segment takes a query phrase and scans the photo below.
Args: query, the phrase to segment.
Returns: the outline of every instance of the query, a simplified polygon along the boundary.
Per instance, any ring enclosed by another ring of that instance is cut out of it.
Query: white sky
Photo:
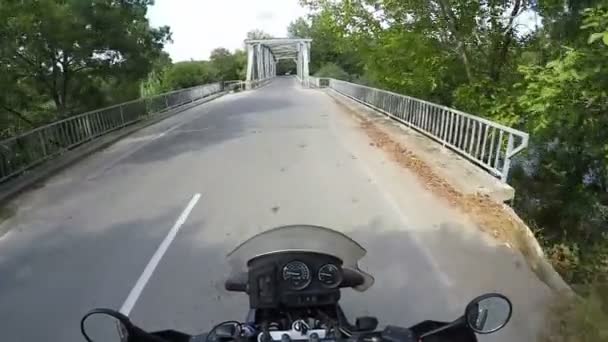
[[[283,37],[287,35],[287,27],[291,21],[306,14],[306,10],[298,5],[298,0],[156,0],[155,5],[149,9],[148,16],[152,26],[156,27],[169,24],[173,33],[173,44],[166,45],[165,49],[170,55],[174,62],[192,59],[196,60],[207,59],[211,51],[219,46],[232,50],[243,47],[243,42],[246,37],[246,33],[254,29],[260,29],[276,37]]]

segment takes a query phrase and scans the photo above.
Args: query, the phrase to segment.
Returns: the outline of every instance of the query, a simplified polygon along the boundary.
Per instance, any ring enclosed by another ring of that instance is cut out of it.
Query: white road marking
[[[183,225],[196,204],[201,197],[201,193],[196,193],[192,198],[173,226],[168,233],[155,252],[129,294],[119,311],[123,314],[128,316],[133,308],[147,283],[170,245]]]
[[[162,137],[174,130],[180,127],[186,123],[181,123],[183,124],[178,124],[168,129],[161,133],[153,139],[157,139]]]

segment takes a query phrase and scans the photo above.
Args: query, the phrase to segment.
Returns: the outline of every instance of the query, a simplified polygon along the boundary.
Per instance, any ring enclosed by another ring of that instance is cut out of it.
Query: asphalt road
[[[426,191],[414,175],[392,163],[383,153],[372,147],[355,120],[322,91],[299,88],[293,79],[278,79],[264,88],[226,96],[192,109],[140,131],[55,176],[17,200],[18,214],[4,223],[12,228],[0,240],[0,335],[3,341],[82,341],[78,329],[79,317],[89,309],[98,306],[121,308],[151,259],[170,231],[176,233],[141,291],[137,291],[130,316],[145,329],[173,328],[193,332],[203,332],[221,320],[245,318],[248,301],[246,295],[225,292],[222,285],[228,270],[223,257],[238,243],[263,230],[280,225],[302,223],[322,225],[347,233],[369,250],[362,266],[376,277],[376,284],[365,293],[344,290],[342,305],[352,318],[362,314],[377,315],[382,324],[410,325],[424,319],[451,320],[462,313],[467,302],[479,293],[499,291],[513,298],[515,313],[509,326],[495,335],[481,337],[479,341],[533,341],[540,325],[540,311],[549,291],[528,269],[522,257],[479,233],[466,217]],[[200,193],[197,203],[191,200]]]

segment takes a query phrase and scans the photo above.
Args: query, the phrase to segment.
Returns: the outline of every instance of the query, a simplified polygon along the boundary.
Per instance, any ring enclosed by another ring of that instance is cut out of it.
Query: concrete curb
[[[218,98],[228,93],[224,91],[162,112],[156,113],[149,117],[130,125],[109,133],[89,142],[83,144],[41,164],[41,165],[18,176],[14,179],[0,185],[0,206],[4,205],[17,196],[31,187],[92,154],[111,145],[129,135],[137,131],[161,121],[174,115]]]
[[[478,194],[485,195],[494,201],[500,204],[512,200],[515,195],[515,191],[510,185],[503,183],[498,179],[458,152],[430,138],[418,129],[403,122],[391,114],[376,108],[366,103],[327,87],[326,94],[350,109],[359,112],[364,112],[370,115],[375,115],[379,119],[385,120],[400,131],[404,131],[408,134],[399,134],[398,136],[407,140],[410,140],[409,144],[416,146],[414,140],[423,139],[430,146],[435,146],[445,152],[445,165],[451,165],[458,166],[458,170],[466,170],[467,177],[464,177],[458,173],[453,174],[447,170],[436,169],[440,176],[450,183],[463,194]],[[432,162],[432,158],[426,158],[436,154],[425,152],[419,144],[416,149],[419,153],[419,157],[432,164],[437,162]],[[462,181],[471,178],[476,179],[476,182]]]
[[[511,207],[501,202],[503,212],[516,224],[519,231],[515,232],[518,245],[517,249],[524,257],[530,268],[537,276],[542,281],[550,288],[556,292],[567,295],[575,294],[571,288],[555,270],[552,265],[547,259],[538,241],[535,237],[533,232]],[[382,113],[341,94],[332,90],[324,92],[329,96],[342,104],[349,109],[364,116],[375,115],[386,115]],[[348,103],[352,101],[365,107],[359,108]],[[457,186],[452,185],[456,191],[460,191]],[[450,184],[449,179],[442,178]]]
[[[517,225],[519,229],[518,236],[519,251],[523,254],[528,264],[541,281],[542,281],[554,291],[568,295],[574,295],[572,288],[565,282],[546,257],[543,250],[531,229],[517,214],[511,207],[503,204],[503,210]]]

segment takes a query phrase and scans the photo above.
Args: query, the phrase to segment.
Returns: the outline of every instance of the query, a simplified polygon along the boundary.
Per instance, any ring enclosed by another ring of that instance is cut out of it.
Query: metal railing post
[[[511,161],[513,149],[513,135],[509,134],[508,142],[507,145],[507,149],[505,153],[505,158],[503,167],[502,171],[501,180],[503,183],[507,183],[508,177]]]
[[[46,143],[43,136],[43,130],[39,130],[38,132],[38,136],[39,138],[40,144],[42,151],[44,157],[47,157],[47,154]]]
[[[41,162],[60,154],[66,150],[136,121],[155,112],[163,110],[163,102],[166,110],[169,106],[170,95],[176,98],[175,105],[181,105],[221,91],[223,86],[218,83],[205,85],[176,91],[136,100],[80,114],[42,126],[13,137],[0,141],[1,152],[0,157],[0,183],[36,166]]]
[[[121,125],[123,125],[124,127],[125,123],[123,108],[123,105],[120,105],[119,108],[120,111]]]
[[[400,94],[329,78],[328,86],[338,93],[362,103],[415,130],[438,142],[443,146],[451,149],[484,169],[504,182],[507,181],[512,158],[528,146],[529,137],[526,133],[483,118],[459,111],[455,109]],[[508,134],[508,140],[506,148],[503,139],[503,134]],[[497,132],[499,140],[494,139]],[[489,144],[489,151],[485,150]]]

